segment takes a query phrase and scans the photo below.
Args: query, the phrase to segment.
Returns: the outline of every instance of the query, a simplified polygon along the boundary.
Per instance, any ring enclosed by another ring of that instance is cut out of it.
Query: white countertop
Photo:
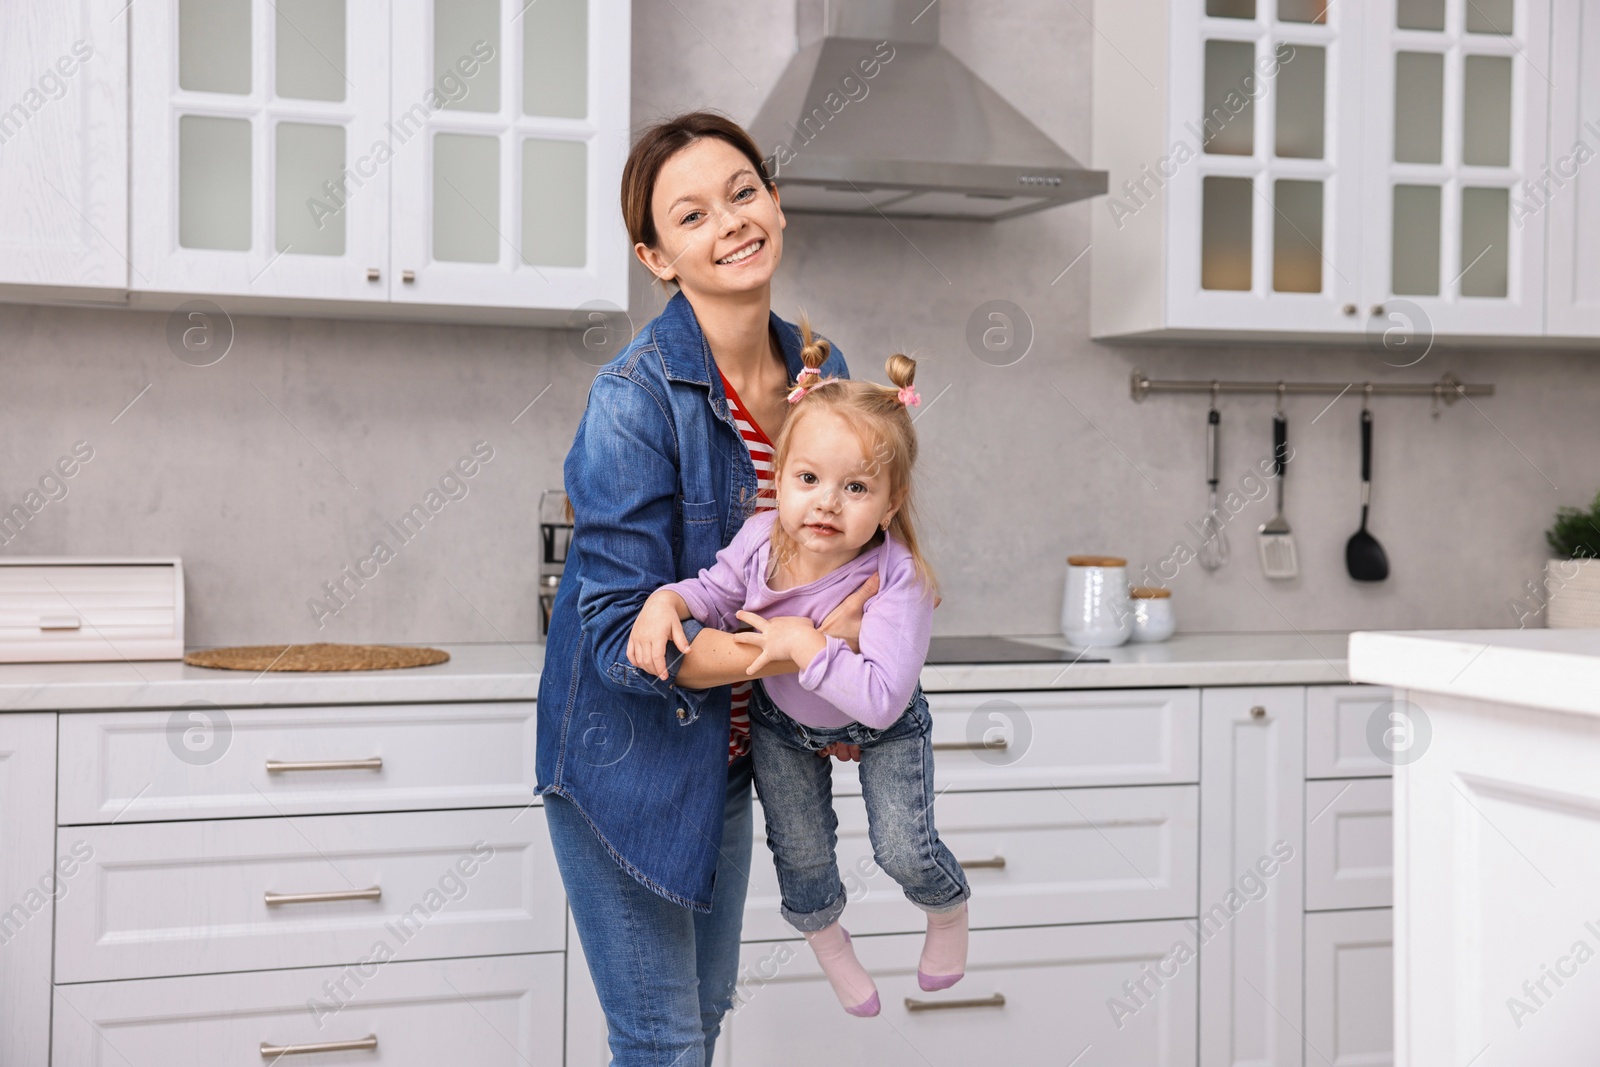
[[[1349,667],[1352,680],[1507,704],[1600,715],[1600,630],[1524,629],[1353,633],[1349,645]]]
[[[176,707],[195,700],[226,706],[250,706],[534,699],[545,647],[540,643],[436,645],[451,654],[449,662],[435,666],[387,671],[263,674],[192,667],[178,661],[0,664],[0,711]],[[1346,683],[1344,631],[1277,634],[1178,634],[1166,642],[1090,652],[1112,662],[926,666],[921,679],[927,692],[1022,689],[1073,689]],[[1019,640],[1065,649],[1060,637],[1018,636]]]

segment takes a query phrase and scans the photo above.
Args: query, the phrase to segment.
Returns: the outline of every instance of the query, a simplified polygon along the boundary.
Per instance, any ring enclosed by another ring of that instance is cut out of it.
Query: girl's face
[[[735,294],[764,289],[768,285],[782,254],[782,232],[786,224],[775,193],[769,192],[746,156],[721,138],[704,137],[679,151],[663,165],[653,189],[652,210],[658,236],[658,246],[635,245],[635,254],[659,279],[676,280],[688,294],[711,296]]]
[[[868,455],[855,429],[839,414],[824,409],[805,413],[791,429],[787,458],[777,483],[778,521],[800,549],[847,563],[895,513],[897,502],[892,499],[887,464]]]

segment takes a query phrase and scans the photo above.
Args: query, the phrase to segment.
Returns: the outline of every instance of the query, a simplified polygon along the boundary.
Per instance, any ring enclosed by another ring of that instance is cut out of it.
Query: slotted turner
[[[1283,511],[1284,485],[1288,457],[1286,416],[1281,409],[1275,413],[1273,422],[1274,442],[1274,471],[1277,483],[1277,508],[1274,517],[1260,527],[1258,544],[1264,576],[1270,579],[1291,579],[1298,575],[1297,555],[1291,529]]]

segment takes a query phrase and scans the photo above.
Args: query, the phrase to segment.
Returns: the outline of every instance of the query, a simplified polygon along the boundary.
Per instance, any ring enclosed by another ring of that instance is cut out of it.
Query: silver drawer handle
[[[1008,741],[1003,737],[990,740],[974,742],[970,741],[958,742],[933,742],[932,747],[934,751],[1001,751],[1008,748]]]
[[[266,769],[268,773],[277,773],[301,771],[372,770],[377,771],[382,769],[383,762],[381,756],[366,759],[311,761],[288,761],[266,760]]]
[[[1004,1007],[1007,1001],[1002,993],[995,993],[988,997],[955,1000],[928,1001],[905,997],[905,1007],[910,1012],[916,1012],[996,1007]]]
[[[1006,869],[1006,861],[1004,857],[998,855],[989,859],[958,861],[961,867],[967,870],[980,869]]]
[[[56,630],[79,630],[82,624],[81,618],[75,615],[59,615],[57,616],[40,616],[38,627],[41,631]]]
[[[264,902],[269,907],[282,905],[365,900],[377,900],[381,898],[381,887],[375,886],[367,889],[291,894],[280,894],[269,891],[264,894]]]
[[[262,1042],[260,1046],[260,1053],[263,1058],[271,1058],[290,1055],[359,1050],[376,1050],[379,1041],[374,1034],[364,1038],[352,1040],[278,1046]]]

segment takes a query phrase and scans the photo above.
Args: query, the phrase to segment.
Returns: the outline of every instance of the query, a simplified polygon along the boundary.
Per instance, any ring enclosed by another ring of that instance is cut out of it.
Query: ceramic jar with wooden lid
[[[1136,643],[1152,643],[1166,640],[1174,633],[1175,623],[1170,589],[1158,587],[1134,587],[1129,592],[1132,615],[1132,632],[1130,640]]]
[[[1118,557],[1091,555],[1069,555],[1062,615],[1062,633],[1068,644],[1076,648],[1117,647],[1128,641],[1133,629],[1133,619],[1129,607],[1126,560]]]

